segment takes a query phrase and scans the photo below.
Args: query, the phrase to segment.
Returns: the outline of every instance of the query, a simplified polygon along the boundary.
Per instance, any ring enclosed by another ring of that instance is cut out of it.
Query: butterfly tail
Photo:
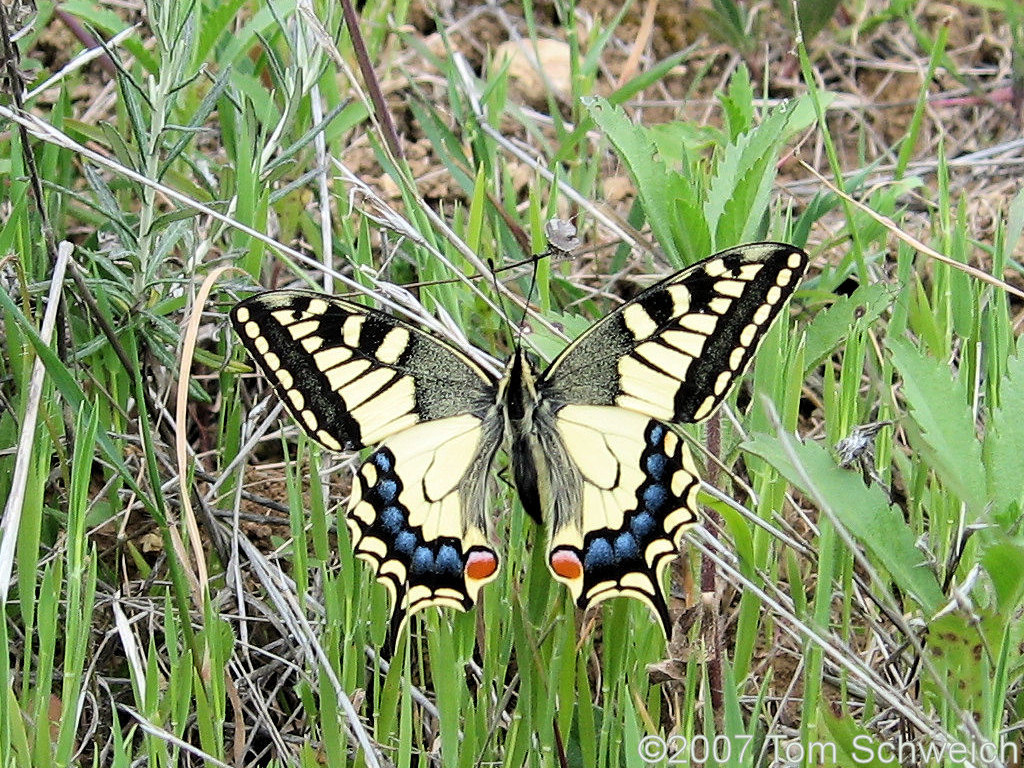
[[[389,661],[393,658],[400,637],[408,622],[409,614],[402,606],[405,595],[405,587],[399,587],[399,591],[395,596],[387,633],[380,652],[382,658]]]

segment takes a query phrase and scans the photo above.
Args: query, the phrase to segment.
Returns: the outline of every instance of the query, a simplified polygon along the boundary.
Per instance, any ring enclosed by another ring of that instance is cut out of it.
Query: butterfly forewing
[[[648,288],[595,325],[566,348],[544,373],[537,387],[557,404],[577,403],[615,405],[671,423],[694,422],[706,418],[720,404],[751,359],[764,334],[801,279],[807,263],[806,254],[792,246],[776,243],[758,243],[730,249],[689,267]]]
[[[260,293],[240,303],[230,313],[236,331],[299,424],[316,440],[331,450],[356,449],[384,442],[359,468],[350,497],[348,523],[356,555],[371,563],[392,598],[391,639],[395,639],[409,614],[434,604],[466,609],[473,605],[480,587],[498,574],[498,556],[488,544],[487,487],[490,465],[501,438],[501,424],[495,408],[495,381],[455,348],[391,316],[339,298],[298,291]]]
[[[483,413],[494,400],[494,383],[491,377],[461,352],[418,329],[391,316],[339,298],[301,291],[273,291],[253,296],[234,307],[231,313],[233,325],[252,357],[260,365],[290,411],[311,436],[332,450],[357,449],[372,445],[417,423],[468,412]]]

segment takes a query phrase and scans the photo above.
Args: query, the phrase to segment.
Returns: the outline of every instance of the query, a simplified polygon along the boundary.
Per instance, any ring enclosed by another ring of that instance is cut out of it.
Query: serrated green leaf
[[[850,296],[840,297],[828,308],[818,312],[806,328],[806,373],[816,367],[848,337],[856,321],[869,323],[877,319],[893,299],[888,287],[881,284],[859,286]]]
[[[671,173],[657,153],[655,145],[646,131],[633,124],[622,109],[601,98],[593,98],[584,101],[593,120],[608,137],[626,164],[634,180],[649,223],[656,239],[665,250],[673,264],[682,264],[682,258],[674,238],[673,202],[681,198],[685,190],[680,189],[680,174]]]
[[[710,231],[716,233],[716,244],[719,231],[719,224],[730,201],[736,197],[742,156],[750,140],[749,133],[738,136],[734,143],[725,147],[709,186],[706,200],[703,207],[704,216]]]
[[[982,461],[981,445],[976,432],[974,419],[964,390],[954,379],[948,367],[925,355],[906,340],[891,337],[887,342],[893,362],[903,379],[903,393],[910,410],[910,415],[920,431],[910,431],[911,441],[941,479],[977,516],[985,505],[985,471]]]
[[[704,212],[710,231],[717,234],[713,246],[721,247],[762,237],[779,152],[789,134],[788,124],[793,113],[784,106],[771,111],[761,123],[736,136],[732,143],[725,147],[709,187]]]
[[[742,447],[764,459],[823,508],[829,509],[834,517],[871,553],[873,559],[884,567],[900,588],[914,597],[927,615],[935,613],[944,602],[943,594],[933,572],[924,566],[925,558],[915,545],[914,535],[898,509],[890,505],[883,490],[877,486],[866,486],[858,472],[840,468],[824,448],[814,443],[802,443],[787,435],[777,438],[760,433]]]
[[[728,128],[730,139],[735,142],[744,133],[751,129],[754,124],[753,89],[750,79],[749,71],[745,65],[741,65],[731,79],[726,93],[719,96],[719,100],[722,105]]]

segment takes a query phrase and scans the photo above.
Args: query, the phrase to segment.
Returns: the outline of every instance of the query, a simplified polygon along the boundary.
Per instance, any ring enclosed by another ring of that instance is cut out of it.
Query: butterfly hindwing
[[[659,617],[667,636],[670,632],[669,612],[661,586],[665,567],[680,553],[684,531],[696,522],[696,496],[699,484],[698,474],[686,444],[666,424],[637,413],[609,406],[570,405],[558,411],[556,425],[579,476],[581,513],[554,528],[549,545],[549,566],[555,578],[567,586],[576,603],[583,608],[613,597],[628,596],[641,600]]]
[[[392,606],[391,639],[396,638],[409,614],[433,604],[468,609],[475,601],[480,586],[496,576],[500,559],[487,542],[488,470],[501,440],[501,422],[495,419],[495,384],[491,377],[455,348],[389,315],[334,297],[298,291],[278,291],[259,294],[238,304],[230,313],[236,331],[299,424],[316,440],[331,450],[355,449],[382,443],[361,466],[354,480],[348,511],[348,524],[356,555],[372,564],[376,577],[389,591]]]
[[[698,473],[688,450],[667,424],[703,421],[718,407],[749,363],[768,328],[801,279],[807,263],[806,253],[787,244],[759,243],[723,251],[648,288],[577,338],[549,367],[535,384],[541,400],[554,416],[540,419],[557,432],[565,452],[553,451],[562,483],[552,482],[549,507],[549,565],[555,578],[566,584],[580,608],[621,594],[642,600],[659,617],[667,636],[671,630],[661,577],[666,565],[679,554],[683,532],[698,520]]]
[[[480,588],[497,575],[499,558],[487,539],[490,465],[500,440],[500,433],[489,435],[476,415],[464,414],[420,424],[391,437],[362,464],[353,482],[347,521],[356,555],[372,564],[378,579],[388,590],[392,604],[391,639],[397,638],[408,615],[434,604],[467,610],[474,605]]]

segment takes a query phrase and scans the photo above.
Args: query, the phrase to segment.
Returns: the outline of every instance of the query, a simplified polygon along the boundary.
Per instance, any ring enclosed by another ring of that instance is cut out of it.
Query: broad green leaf
[[[1018,242],[1024,233],[1024,187],[1018,191],[1010,205],[1007,220],[1006,232],[1003,245],[1004,251],[1004,258],[1010,257],[1014,252]]]
[[[195,55],[197,62],[205,61],[223,32],[235,21],[237,10],[243,6],[246,0],[231,0],[227,2],[208,5],[203,19]]]
[[[818,760],[822,757],[833,758],[816,764],[830,765],[836,763],[845,766],[853,765],[871,768],[899,768],[900,763],[896,756],[894,746],[889,742],[881,742],[857,720],[844,711],[839,713],[823,698],[821,709],[821,721],[831,737],[827,740],[817,742],[826,749],[834,747],[840,754],[821,755]],[[808,752],[812,745],[807,744]]]
[[[1024,547],[1017,543],[1006,541],[997,543],[986,548],[981,560],[992,581],[997,597],[999,612],[1008,614],[1019,609],[1021,601],[1024,597]]]
[[[645,129],[648,135],[654,143],[661,158],[674,170],[678,171],[684,168],[689,155],[701,152],[722,139],[721,131],[711,126],[698,125],[680,121],[658,124]]]
[[[925,566],[925,557],[915,545],[915,536],[896,507],[890,505],[882,489],[874,485],[866,487],[859,472],[840,468],[824,448],[814,443],[802,443],[790,436],[775,438],[761,434],[744,444],[743,448],[764,459],[823,508],[829,509],[834,517],[870,552],[874,560],[884,566],[899,587],[914,597],[928,616],[935,613],[945,601],[934,573]]]
[[[948,703],[950,699],[965,710],[976,712],[985,707],[984,700],[993,681],[993,657],[982,650],[986,646],[991,649],[997,648],[1006,626],[1006,617],[994,616],[989,609],[979,608],[970,615],[965,612],[946,613],[929,623],[929,642],[927,648],[938,679],[944,682],[944,687],[935,686],[927,678],[923,681],[922,692],[925,701],[933,701],[936,709]]]
[[[1007,359],[1007,371],[1000,385],[1000,404],[991,413],[983,444],[983,461],[986,474],[988,497],[994,513],[998,515],[1014,502],[1020,502],[1024,493],[1022,482],[1024,475],[1024,420],[1021,416],[1024,412],[1024,353],[1024,343],[1018,343],[1018,354]]]
[[[903,339],[890,338],[887,342],[895,366],[902,378],[902,390],[910,411],[910,416],[918,429],[909,431],[911,441],[943,482],[978,516],[985,505],[985,470],[982,463],[981,444],[976,433],[975,422],[963,387],[955,381],[949,367],[929,357]]]
[[[799,28],[804,40],[808,45],[829,22],[834,15],[840,0],[796,0],[795,5],[799,22]],[[793,15],[792,11],[794,4],[787,0],[778,3],[786,15],[789,22],[793,24]]]

